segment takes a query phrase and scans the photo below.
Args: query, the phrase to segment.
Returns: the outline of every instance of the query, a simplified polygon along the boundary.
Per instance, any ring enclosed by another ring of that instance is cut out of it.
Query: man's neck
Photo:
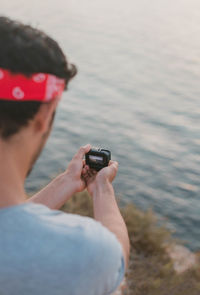
[[[24,189],[25,173],[25,166],[23,161],[20,161],[20,151],[13,146],[11,146],[1,141],[0,142],[0,208],[16,205],[25,202],[26,196]]]

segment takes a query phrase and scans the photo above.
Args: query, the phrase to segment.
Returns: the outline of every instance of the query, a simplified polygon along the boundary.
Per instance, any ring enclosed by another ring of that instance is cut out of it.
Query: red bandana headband
[[[21,74],[15,74],[6,69],[0,68],[0,99],[12,101],[34,101],[47,102],[57,97],[61,97],[63,91],[65,87],[65,80],[57,77],[53,75],[44,73],[38,73],[34,74],[30,77],[26,77],[25,75]]]

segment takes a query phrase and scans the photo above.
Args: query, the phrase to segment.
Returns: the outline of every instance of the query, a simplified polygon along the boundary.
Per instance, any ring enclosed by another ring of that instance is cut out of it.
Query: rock
[[[185,247],[180,245],[175,245],[167,247],[167,252],[174,264],[174,270],[178,273],[182,273],[187,270],[197,265],[197,257],[195,254]]]

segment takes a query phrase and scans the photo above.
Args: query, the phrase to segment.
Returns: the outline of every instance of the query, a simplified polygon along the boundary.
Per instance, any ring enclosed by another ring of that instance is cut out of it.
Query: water
[[[200,249],[200,204],[199,200],[200,186],[200,80],[200,2],[196,0],[123,0],[85,0],[31,1],[18,0],[5,2],[0,0],[2,14],[25,21],[46,31],[59,42],[71,61],[78,65],[79,74],[70,85],[69,91],[65,94],[57,112],[54,130],[48,143],[26,184],[27,192],[32,193],[48,182],[53,176],[64,170],[79,146],[87,143],[108,148],[112,151],[113,158],[119,161],[119,172],[115,182],[116,193],[125,202],[133,202],[142,209],[153,208],[161,218],[167,221],[170,228],[176,230],[176,235],[187,242],[187,246],[194,250]]]

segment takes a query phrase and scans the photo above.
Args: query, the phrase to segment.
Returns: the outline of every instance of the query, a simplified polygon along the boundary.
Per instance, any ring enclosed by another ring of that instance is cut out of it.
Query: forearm
[[[73,184],[69,179],[67,173],[64,173],[59,175],[45,187],[40,191],[36,194],[27,200],[27,202],[33,202],[43,204],[47,206],[51,209],[60,209],[69,198],[73,195],[75,191],[74,190]]]
[[[98,221],[99,221],[112,232],[114,233],[121,244],[123,249],[125,259],[126,267],[127,269],[128,265],[130,248],[130,244],[127,229],[124,221],[119,210],[115,197],[114,191],[112,185],[108,182],[105,183],[107,184],[99,185],[95,188],[95,189],[93,193],[93,198],[94,218]]]

